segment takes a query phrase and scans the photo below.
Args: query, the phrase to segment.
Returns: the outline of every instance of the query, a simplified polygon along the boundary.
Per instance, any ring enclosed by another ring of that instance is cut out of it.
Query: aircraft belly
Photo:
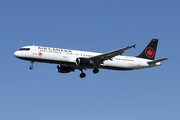
[[[103,63],[101,67],[107,69],[120,70],[133,70],[132,66],[133,68],[134,66],[134,64],[129,64],[129,62],[119,61],[113,61],[107,60],[109,61],[105,61],[104,64]]]

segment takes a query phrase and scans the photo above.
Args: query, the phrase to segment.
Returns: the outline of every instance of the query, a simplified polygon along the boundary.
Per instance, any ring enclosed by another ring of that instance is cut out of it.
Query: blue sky
[[[124,1],[116,0],[109,1],[109,0],[53,0],[0,0],[0,37],[1,45],[0,49],[1,53],[0,86],[0,119],[3,120],[88,120],[100,120],[98,119],[108,120],[180,120],[180,78],[179,76],[180,72],[179,59],[180,17],[179,15],[180,9],[178,0],[153,0],[149,1],[139,0],[128,0]],[[53,64],[35,63],[33,70],[29,70],[30,62],[20,60],[14,57],[13,53],[23,46],[30,45],[35,45],[99,52],[106,52],[130,45],[136,44],[136,48],[127,50],[123,55],[135,56],[139,54],[153,37],[159,39],[158,47],[155,59],[169,57],[170,59],[163,62],[161,66],[135,71],[117,71],[101,70],[98,74],[94,75],[90,69],[86,71],[87,76],[83,79],[79,78],[80,71],[76,71],[68,74],[60,74],[55,70],[57,65]]]

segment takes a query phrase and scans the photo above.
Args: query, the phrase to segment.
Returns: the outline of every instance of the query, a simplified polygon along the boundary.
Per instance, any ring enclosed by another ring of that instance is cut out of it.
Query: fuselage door
[[[137,66],[141,66],[141,60],[138,60]]]
[[[37,50],[35,46],[33,46],[32,49],[32,53],[33,55],[37,55]]]

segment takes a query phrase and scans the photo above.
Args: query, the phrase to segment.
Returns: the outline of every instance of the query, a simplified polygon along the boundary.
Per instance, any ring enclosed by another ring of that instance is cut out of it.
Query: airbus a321
[[[80,77],[83,78],[87,75],[82,70],[93,69],[93,73],[95,74],[99,72],[99,67],[100,69],[119,70],[136,70],[146,68],[148,68],[161,65],[161,61],[167,60],[169,58],[158,59],[160,60],[154,60],[157,46],[158,42],[158,39],[152,39],[145,49],[139,55],[135,57],[128,56],[124,56],[121,54],[125,52],[124,51],[133,47],[135,48],[135,45],[129,46],[109,52],[105,53],[100,53],[81,51],[66,49],[52,48],[48,47],[34,46],[27,46],[23,47],[19,50],[14,53],[14,56],[18,58],[23,60],[30,61],[31,63],[30,69],[33,69],[33,63],[36,62],[51,63],[58,64],[56,68],[56,70],[60,73],[67,73],[75,71],[76,69],[81,71]]]

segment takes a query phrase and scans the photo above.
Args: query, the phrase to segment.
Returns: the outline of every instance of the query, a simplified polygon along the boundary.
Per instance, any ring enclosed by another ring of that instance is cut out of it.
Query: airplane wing
[[[101,64],[106,60],[112,60],[112,58],[118,55],[123,55],[121,54],[125,52],[123,51],[129,49],[133,47],[135,48],[135,45],[131,46],[128,46],[120,49],[105,53],[95,56],[89,58],[92,60],[93,60],[93,61],[96,65],[100,65]]]
[[[149,62],[148,63],[148,64],[152,64],[163,61],[168,59],[170,58],[164,58],[162,59],[156,60]]]

